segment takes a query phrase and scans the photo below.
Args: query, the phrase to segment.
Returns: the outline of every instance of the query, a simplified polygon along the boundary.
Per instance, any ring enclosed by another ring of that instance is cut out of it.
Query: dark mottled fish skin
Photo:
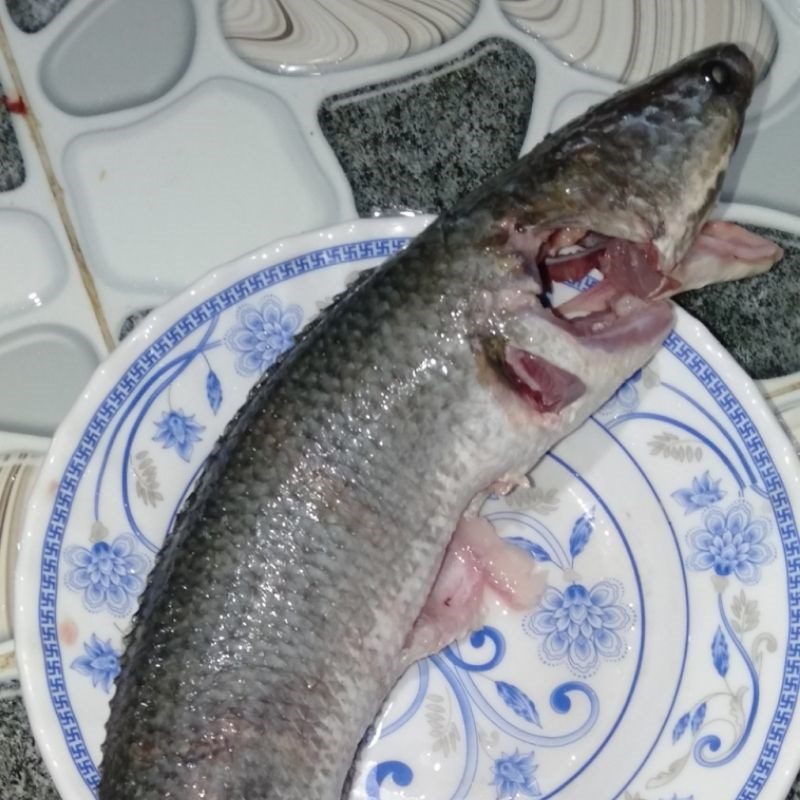
[[[153,800],[163,798],[260,798],[268,800],[338,800],[360,740],[408,661],[403,645],[430,589],[459,516],[475,494],[509,470],[527,470],[550,446],[575,427],[657,349],[671,322],[671,312],[655,311],[652,331],[623,353],[589,349],[547,325],[540,351],[570,365],[588,387],[585,395],[558,414],[536,417],[482,357],[481,340],[506,328],[486,307],[521,271],[519,256],[507,248],[509,222],[519,230],[577,225],[637,240],[662,238],[671,259],[684,250],[711,200],[736,140],[753,83],[749,65],[737,49],[727,46],[694,57],[646,85],[613,99],[543,142],[526,159],[443,215],[405,250],[341,298],[259,384],[222,438],[154,569],[126,648],[108,723],[99,795],[102,800]],[[703,76],[714,63],[726,64],[726,91]],[[696,181],[699,190],[687,195],[686,181]]]

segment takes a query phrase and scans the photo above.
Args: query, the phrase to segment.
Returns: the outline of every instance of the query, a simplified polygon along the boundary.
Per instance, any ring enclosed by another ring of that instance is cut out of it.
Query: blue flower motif
[[[672,497],[685,508],[685,514],[713,505],[721,500],[727,494],[719,488],[720,480],[713,481],[707,470],[702,476],[693,478],[691,488],[685,488],[672,493]]]
[[[71,668],[91,678],[94,687],[100,685],[105,692],[109,692],[112,683],[120,671],[119,655],[113,648],[109,640],[105,642],[100,641],[95,634],[92,634],[90,642],[84,642],[85,655],[79,657],[72,662]]]
[[[762,519],[752,519],[750,505],[744,502],[737,502],[725,513],[717,508],[710,508],[704,513],[703,520],[704,527],[691,531],[687,537],[688,543],[693,552],[687,558],[687,567],[699,571],[712,569],[717,575],[726,576],[733,574],[744,584],[755,584],[760,578],[760,566],[772,561],[775,556],[774,550],[764,539],[768,531],[768,522]]]
[[[704,701],[694,712],[691,719],[691,730],[693,734],[697,733],[701,727],[705,719],[707,709],[707,705]]]
[[[246,376],[261,373],[271,366],[281,354],[293,346],[295,333],[299,327],[302,320],[302,309],[296,305],[290,305],[285,310],[275,297],[269,297],[263,303],[260,310],[251,305],[242,305],[237,312],[238,324],[231,328],[225,336],[224,340],[227,347],[237,354],[236,368],[239,373]]]
[[[672,736],[673,744],[680,740],[683,735],[688,728],[690,723],[690,713],[686,713],[682,716],[681,716],[673,729]]]
[[[91,611],[100,611],[105,605],[114,615],[123,616],[127,614],[134,600],[141,594],[145,585],[143,577],[148,567],[148,560],[133,552],[134,544],[132,538],[122,534],[110,544],[104,541],[96,542],[89,548],[77,546],[68,548],[65,553],[65,559],[73,568],[66,573],[66,583],[68,587],[82,594],[85,606]]]
[[[638,390],[636,384],[642,379],[642,369],[639,369],[625,381],[622,384],[615,393],[612,399],[626,411],[631,411],[635,409],[638,404],[639,398]]]
[[[574,563],[575,558],[583,551],[588,543],[594,529],[594,521],[593,512],[589,512],[584,514],[576,520],[571,533],[569,543],[570,554]]]
[[[526,755],[520,754],[518,749],[512,754],[502,754],[493,764],[493,779],[490,784],[497,787],[497,800],[512,800],[520,796],[537,798],[542,796],[535,774],[538,768],[534,763],[534,753],[532,752]]]
[[[711,648],[712,660],[716,669],[720,676],[724,678],[727,674],[730,662],[728,645],[727,640],[720,625],[717,630],[713,638]]]
[[[639,369],[620,385],[617,390],[597,412],[600,416],[612,417],[634,411],[639,404],[640,397],[637,385],[642,381],[642,369]]]
[[[162,442],[164,449],[174,448],[180,457],[187,462],[191,459],[194,443],[201,441],[200,432],[204,431],[206,427],[194,422],[194,415],[187,415],[181,410],[176,411],[170,410],[162,414],[161,420],[155,422],[157,432],[152,441]]]
[[[221,405],[223,397],[221,382],[218,376],[213,370],[209,369],[206,381],[206,396],[213,413],[217,414]]]
[[[496,681],[496,687],[498,694],[509,708],[525,720],[541,727],[541,723],[539,714],[533,701],[527,694],[517,687],[504,681]]]
[[[556,664],[566,660],[572,671],[583,678],[596,671],[601,656],[607,659],[619,659],[625,655],[625,644],[618,632],[632,623],[632,617],[628,610],[617,603],[621,593],[619,586],[610,581],[601,581],[590,590],[580,584],[571,584],[563,593],[554,587],[547,587],[537,611],[527,617],[526,624],[530,634],[544,636],[540,654],[547,663]]]
[[[673,744],[677,743],[688,729],[691,729],[692,736],[697,734],[704,722],[707,708],[706,702],[703,702],[690,713],[688,712],[681,716],[673,729],[672,736],[672,740]]]

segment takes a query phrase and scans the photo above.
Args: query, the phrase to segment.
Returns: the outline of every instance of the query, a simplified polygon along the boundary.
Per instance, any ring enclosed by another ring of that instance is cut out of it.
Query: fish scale
[[[665,245],[663,269],[670,270],[702,226],[739,133],[752,88],[752,68],[737,48],[717,46],[592,110],[439,218],[401,253],[355,283],[301,335],[295,347],[261,379],[214,449],[152,572],[125,648],[103,749],[100,800],[189,799],[340,800],[361,740],[402,671],[433,646],[418,636],[431,591],[448,567],[447,547],[465,509],[497,480],[522,475],[558,440],[575,428],[655,352],[672,324],[672,311],[656,298],[643,298],[624,315],[607,310],[594,326],[557,318],[541,304],[535,279],[525,272],[551,234],[569,225],[641,245],[643,232],[687,230]],[[700,194],[684,197],[675,176],[696,173]],[[724,66],[727,85],[707,77],[713,64]],[[648,157],[657,161],[655,184],[643,166]],[[553,385],[571,387],[560,407]],[[508,286],[521,287],[510,305]]]
[[[198,665],[201,678],[199,690],[189,678],[169,685],[170,694],[188,700],[183,719],[221,719],[226,713],[208,687],[245,670],[249,687],[261,686],[263,699],[248,693],[248,701],[260,710],[251,724],[261,731],[251,746],[269,732],[292,738],[294,748],[316,750],[314,739],[331,752],[341,787],[358,742],[375,709],[364,697],[384,695],[397,676],[393,667],[407,632],[387,623],[391,609],[400,608],[413,619],[426,598],[414,579],[425,564],[422,581],[431,583],[438,557],[452,531],[452,519],[464,502],[458,495],[445,504],[440,490],[421,498],[432,446],[420,448],[407,435],[421,408],[442,408],[442,388],[419,380],[418,364],[448,319],[450,344],[462,362],[473,359],[454,305],[438,287],[427,261],[420,261],[415,277],[410,269],[371,283],[363,292],[371,294],[356,315],[340,313],[337,324],[318,329],[316,346],[306,345],[286,379],[271,390],[276,400],[253,420],[207,499],[198,530],[184,542],[180,521],[167,547],[183,547],[169,580],[176,590],[149,620],[154,633],[140,653],[150,663],[138,689],[159,692],[162,676],[180,668],[187,652],[198,652],[198,620],[209,617],[216,638]],[[404,316],[391,309],[401,291],[434,293],[436,306],[446,305],[444,313],[420,315],[420,323],[408,331]],[[134,707],[131,722],[121,734],[130,740],[153,741],[153,734],[172,730],[176,720]],[[381,349],[381,337],[397,344],[385,349],[406,363],[393,362],[379,379],[372,373],[366,390],[360,375],[373,372],[374,354],[348,335],[354,328],[370,334],[371,347]],[[285,798],[297,774],[261,764],[262,781]],[[370,656],[337,680],[327,667],[357,652]],[[360,434],[365,414],[382,422],[382,447]],[[292,607],[294,637],[268,617],[271,609]],[[304,481],[305,474],[320,474],[332,483],[338,502],[333,505],[315,481]],[[210,790],[220,797],[242,787],[221,770],[220,782]],[[460,378],[449,385],[452,402],[465,402],[468,381]],[[320,751],[308,760],[321,782],[329,780]],[[396,528],[398,520],[431,543],[409,547],[406,530]],[[395,391],[398,373],[406,380],[411,369],[417,377],[413,391]],[[345,727],[331,698],[345,698],[341,707],[358,712]],[[381,571],[381,597],[363,583],[365,574]],[[179,757],[171,738],[157,749],[158,760]],[[376,468],[377,481],[363,467],[389,455],[389,468]],[[283,717],[305,720],[293,731],[282,726]],[[362,537],[352,538],[354,518],[361,518]],[[437,424],[430,422],[417,435],[432,435]],[[331,396],[348,399],[329,412]],[[248,757],[242,742],[235,761]],[[254,589],[268,583],[275,594]],[[256,495],[247,489],[256,482],[261,488]],[[303,797],[314,787],[304,780]],[[309,435],[308,425],[325,427]],[[386,491],[376,493],[375,484],[385,484]],[[115,791],[131,792],[124,784]]]

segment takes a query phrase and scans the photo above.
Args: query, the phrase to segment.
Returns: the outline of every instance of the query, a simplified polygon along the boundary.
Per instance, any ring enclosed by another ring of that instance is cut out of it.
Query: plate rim
[[[148,315],[94,372],[83,393],[59,425],[32,491],[24,525],[14,589],[14,617],[17,657],[22,693],[33,733],[53,781],[64,797],[70,798],[88,790],[63,739],[63,731],[49,697],[39,634],[37,565],[41,563],[40,550],[53,506],[48,487],[64,478],[64,470],[74,455],[75,433],[83,430],[96,413],[98,404],[148,342],[167,331],[179,316],[184,317],[199,303],[221,290],[235,274],[240,281],[246,268],[258,270],[325,246],[363,234],[364,238],[406,237],[415,235],[435,218],[431,215],[408,214],[403,216],[363,218],[275,240],[214,268]],[[783,479],[797,523],[800,506],[800,458],[753,381],[701,322],[678,308],[678,317],[704,344],[702,355],[723,379],[736,387],[736,398],[757,422],[763,438],[769,441],[776,469]],[[718,206],[717,216],[800,234],[800,218],[756,206],[726,204]],[[800,769],[800,754],[787,757],[787,741],[800,742],[800,719],[796,701],[780,750],[765,783],[781,784],[785,795]],[[791,762],[792,769],[778,775],[777,765]],[[53,726],[62,733],[61,738],[45,733]],[[26,620],[37,623],[25,628]]]

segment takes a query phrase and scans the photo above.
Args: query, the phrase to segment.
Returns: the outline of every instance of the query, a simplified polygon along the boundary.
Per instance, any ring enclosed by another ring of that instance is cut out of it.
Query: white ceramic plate
[[[800,505],[797,458],[753,384],[699,323],[680,313],[676,329],[652,363],[623,386],[606,406],[535,468],[536,491],[489,501],[484,509],[499,531],[546,562],[550,586],[541,607],[530,615],[495,609],[483,630],[412,668],[393,692],[361,761],[353,791],[356,797],[472,798],[539,797],[671,800],[761,797],[782,800],[797,767],[798,727],[795,715],[800,669],[800,552],[795,511]],[[148,318],[98,372],[57,435],[34,493],[17,576],[17,648],[26,700],[35,733],[60,791],[67,800],[89,798],[97,784],[100,748],[122,637],[161,541],[211,447],[259,374],[354,270],[371,267],[403,245],[429,218],[366,220],[283,241],[221,268]]]

